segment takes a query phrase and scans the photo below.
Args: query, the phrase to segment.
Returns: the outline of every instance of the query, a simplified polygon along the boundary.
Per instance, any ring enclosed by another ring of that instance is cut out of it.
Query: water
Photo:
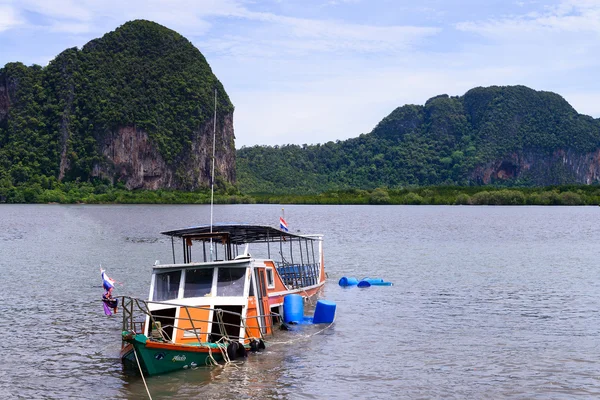
[[[599,207],[285,206],[285,214],[292,231],[325,234],[325,260],[329,277],[322,296],[338,304],[336,324],[324,331],[312,326],[305,332],[279,332],[268,350],[226,368],[202,368],[149,378],[147,382],[153,399],[346,399],[350,397],[381,399],[536,399],[592,398],[600,395],[599,309],[600,285],[597,263],[600,246]],[[151,266],[156,259],[166,262],[172,258],[170,240],[159,235],[160,231],[209,222],[209,206],[114,206],[0,205],[0,330],[0,398],[88,399],[93,398],[136,399],[148,398],[141,377],[122,372],[118,356],[120,345],[120,318],[106,318],[101,307],[100,263],[121,285],[116,288],[117,294],[147,298]],[[215,207],[215,221],[276,224],[282,206],[240,205]],[[341,288],[336,283],[343,276],[378,277],[394,282],[393,287]]]

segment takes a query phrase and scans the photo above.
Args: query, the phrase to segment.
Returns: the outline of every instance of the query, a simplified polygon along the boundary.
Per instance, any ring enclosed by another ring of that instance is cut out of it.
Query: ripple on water
[[[466,399],[596,398],[600,393],[598,343],[600,332],[600,280],[597,273],[598,208],[490,207],[360,207],[286,206],[287,221],[304,232],[324,232],[328,280],[323,296],[338,303],[336,323],[327,331],[279,332],[267,352],[251,355],[246,361],[224,368],[203,368],[147,379],[153,398],[292,399],[403,398]],[[119,293],[147,297],[151,265],[156,259],[171,260],[171,245],[156,232],[203,222],[210,214],[205,206],[32,206],[18,207],[0,206],[0,279],[5,289],[0,295],[4,336],[0,369],[0,393],[6,398],[34,398],[73,399],[106,398],[141,399],[147,396],[140,376],[122,373],[119,361],[121,319],[103,316],[98,265],[108,267],[111,277],[125,283],[117,288]],[[217,220],[263,222],[280,213],[280,206],[215,206]],[[336,283],[342,275],[380,277],[395,283],[392,287],[340,288]]]

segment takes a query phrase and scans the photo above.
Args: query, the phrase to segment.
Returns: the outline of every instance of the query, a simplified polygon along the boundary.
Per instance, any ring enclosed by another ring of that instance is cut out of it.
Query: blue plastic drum
[[[338,282],[340,286],[344,287],[357,285],[358,284],[358,280],[356,278],[350,277],[342,277]]]
[[[368,282],[372,285],[375,285],[379,283],[383,283],[384,282],[383,279],[379,278],[364,278],[363,281],[367,281]]]
[[[284,297],[283,310],[283,318],[285,323],[299,323],[303,321],[304,315],[304,304],[302,296],[297,294],[291,294]]]
[[[332,323],[335,317],[336,305],[334,302],[325,300],[318,300],[316,306],[313,319],[313,324],[328,323]]]

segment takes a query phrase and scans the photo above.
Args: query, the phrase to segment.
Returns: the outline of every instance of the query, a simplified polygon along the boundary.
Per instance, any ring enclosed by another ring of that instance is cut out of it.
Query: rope
[[[234,363],[229,357],[227,353],[227,345],[225,342],[226,338],[222,336],[222,338],[218,340],[215,344],[221,353],[222,356],[225,363],[224,365],[219,364],[214,358],[212,353],[212,349],[209,345],[209,357],[207,358],[206,365],[209,366],[218,366],[224,368],[228,366],[238,368]]]
[[[222,318],[222,310],[218,309],[215,312],[215,317],[216,317],[221,335],[221,338],[215,343],[220,352],[225,363],[225,366],[231,363],[231,359],[229,357],[227,353],[227,346],[224,341],[228,340],[227,333],[224,327],[224,324]],[[207,365],[220,366],[220,365],[214,358],[212,354],[212,349],[209,345],[209,356],[206,363]]]
[[[217,361],[215,360],[213,355],[212,354],[212,349],[209,345],[208,347],[209,351],[209,356],[206,360],[205,364],[208,366],[217,366],[219,365]]]
[[[216,343],[219,349],[225,362],[225,366],[231,363],[231,359],[230,359],[228,354],[227,353],[227,345],[224,341],[224,338],[220,338]]]
[[[306,295],[305,300],[311,304],[312,305],[310,306],[315,305],[315,304],[311,298],[311,297],[307,292],[305,289],[302,290],[305,295]]]
[[[273,345],[288,344],[296,342],[301,340],[305,340],[311,338],[311,337],[321,333],[332,326],[334,322],[332,322],[324,328],[314,333],[307,336],[303,336],[299,338],[293,340],[278,342],[274,342],[268,341],[269,345]]]
[[[138,367],[139,368],[142,379],[147,393],[150,400],[152,400],[152,398],[145,380],[142,369],[141,368],[135,347],[133,347],[133,351],[135,356]]]
[[[221,338],[215,343],[220,351],[222,356],[225,363],[224,367],[229,366],[233,366],[232,361],[229,356],[227,352],[228,345],[227,341],[229,341],[222,317],[223,311],[219,309],[216,315],[218,322],[219,328],[221,332]],[[221,365],[216,362],[212,356],[212,351],[209,352],[212,361],[217,365]]]

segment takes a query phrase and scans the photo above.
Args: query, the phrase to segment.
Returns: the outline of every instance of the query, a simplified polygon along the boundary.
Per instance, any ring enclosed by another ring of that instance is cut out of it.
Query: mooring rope
[[[150,393],[147,385],[145,380],[143,372],[141,368],[135,347],[133,347],[133,351],[135,356],[138,367],[139,368],[142,379],[147,393],[150,400],[152,400],[152,397]]]
[[[290,344],[301,340],[305,340],[311,338],[311,337],[321,333],[332,326],[334,322],[331,322],[331,323],[322,329],[312,334],[298,338],[293,340],[278,342],[270,342],[272,341],[266,342],[270,345]]]
[[[221,353],[221,354],[226,366],[232,362],[227,353],[227,345],[225,342],[229,339],[227,335],[226,329],[224,327],[224,323],[222,319],[222,310],[216,310],[215,316],[221,333],[221,337],[215,344]],[[221,365],[213,358],[212,349],[209,345],[209,356],[206,361],[206,365],[219,366]]]
[[[310,306],[315,305],[315,303],[311,298],[311,297],[307,292],[307,291],[303,289],[304,290],[302,290],[305,295],[306,295],[305,300],[306,301],[310,303],[312,305]]]

